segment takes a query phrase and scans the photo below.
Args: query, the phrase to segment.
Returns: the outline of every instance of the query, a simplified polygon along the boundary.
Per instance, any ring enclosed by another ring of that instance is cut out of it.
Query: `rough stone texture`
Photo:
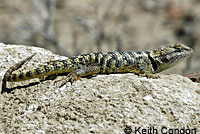
[[[62,79],[66,76],[59,76],[54,80],[48,80],[38,83],[38,79],[31,80],[13,83],[9,83],[7,87],[16,87],[22,86],[18,89],[14,90],[10,93],[5,93],[0,96],[0,133],[36,133],[40,134],[45,133],[107,133],[123,134],[125,126],[128,125],[133,129],[136,127],[141,127],[146,129],[149,127],[153,127],[159,130],[160,128],[164,126],[168,128],[184,128],[196,129],[200,134],[200,84],[194,83],[190,80],[188,78],[173,74],[167,75],[160,74],[158,79],[151,79],[144,77],[139,77],[133,74],[112,74],[110,75],[100,75],[90,78],[83,78],[72,85],[68,83],[64,86],[60,88],[62,81],[56,82],[54,81]],[[20,70],[30,69],[46,61],[62,58],[67,58],[52,54],[50,51],[48,51],[41,48],[0,44],[0,73],[1,79],[6,70],[15,63],[36,52],[38,54],[29,62]]]

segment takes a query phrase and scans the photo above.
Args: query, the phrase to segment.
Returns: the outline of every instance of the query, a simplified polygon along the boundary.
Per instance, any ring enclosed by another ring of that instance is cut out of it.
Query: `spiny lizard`
[[[190,56],[193,52],[192,48],[186,46],[182,44],[177,44],[166,47],[164,47],[151,51],[125,52],[106,52],[90,53],[77,56],[70,57],[65,60],[61,60],[51,61],[46,64],[48,65],[43,65],[39,67],[29,71],[24,72],[17,74],[11,73],[21,67],[24,63],[30,60],[35,54],[31,56],[16,64],[9,69],[8,69],[3,78],[2,85],[2,93],[6,88],[6,82],[14,82],[21,81],[53,75],[57,74],[68,73],[68,81],[73,81],[79,78],[84,76],[88,76],[98,74],[124,73],[145,74],[153,74],[158,73],[175,65],[181,61],[186,57]]]

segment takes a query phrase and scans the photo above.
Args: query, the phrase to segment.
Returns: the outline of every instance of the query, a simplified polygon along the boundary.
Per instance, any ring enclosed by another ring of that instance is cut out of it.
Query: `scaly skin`
[[[48,62],[47,65],[43,65],[30,71],[24,72],[17,74],[12,74],[12,72],[16,70],[22,66],[25,62],[31,59],[33,55],[19,63],[10,68],[6,73],[3,79],[2,86],[2,91],[6,86],[6,81],[10,82],[14,82],[27,80],[35,78],[38,78],[51,75],[64,73],[68,73],[68,80],[74,81],[80,77],[99,74],[123,73],[146,74],[151,74],[158,73],[175,65],[186,57],[190,56],[193,52],[192,48],[186,46],[182,44],[177,44],[170,46],[161,48],[150,51],[128,52],[104,52],[84,54],[82,55],[70,57],[65,60],[59,60]]]

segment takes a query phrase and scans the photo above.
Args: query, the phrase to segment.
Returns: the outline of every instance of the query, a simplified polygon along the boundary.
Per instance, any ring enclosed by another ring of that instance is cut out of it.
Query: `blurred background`
[[[58,54],[68,56],[76,55],[90,52],[109,51],[129,51],[150,50],[180,42],[192,47],[195,51],[194,55],[179,65],[164,73],[179,73],[198,72],[200,69],[200,12],[200,0],[0,0],[0,42],[11,44],[20,44],[45,48],[50,50]]]

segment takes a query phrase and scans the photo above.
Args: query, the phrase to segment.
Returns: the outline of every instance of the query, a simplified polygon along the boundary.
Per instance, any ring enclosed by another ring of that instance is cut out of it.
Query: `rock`
[[[83,78],[72,85],[69,83],[59,88],[63,81],[55,82],[66,77],[64,76],[59,76],[54,80],[46,80],[41,82],[37,79],[20,82],[10,82],[7,86],[15,89],[10,93],[5,93],[0,96],[0,133],[80,133],[114,133],[119,134],[124,133],[124,129],[129,132],[128,127],[132,128],[132,133],[146,131],[146,133],[157,129],[158,133],[162,133],[160,131],[183,131],[195,131],[200,132],[200,84],[192,82],[190,79],[176,74],[165,75],[159,74],[160,78],[154,79],[143,77],[128,73],[129,74],[122,74],[100,75],[90,78]],[[4,74],[9,67],[34,53],[37,53],[30,62],[26,63],[20,70],[26,70],[31,69],[50,60],[61,59],[59,58],[65,59],[66,57],[56,55],[45,49],[33,47],[27,47],[20,45],[6,45],[2,43],[0,45],[0,82]],[[14,88],[19,86],[19,90]]]

